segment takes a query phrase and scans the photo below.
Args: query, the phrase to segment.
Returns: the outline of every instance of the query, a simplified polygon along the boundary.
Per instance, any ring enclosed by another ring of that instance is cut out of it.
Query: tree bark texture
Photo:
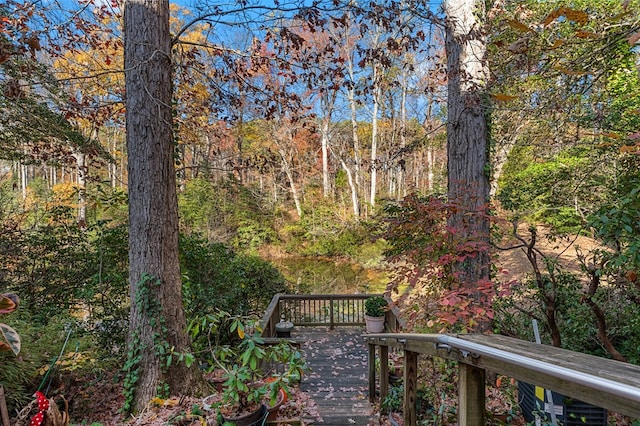
[[[484,1],[472,0],[447,0],[444,5],[447,16],[445,45],[447,56],[448,82],[447,127],[448,183],[448,197],[455,209],[450,221],[450,226],[461,240],[475,242],[477,252],[458,265],[457,270],[462,284],[469,289],[479,281],[489,279],[489,258],[488,254],[489,224],[487,209],[489,196],[488,151],[488,136],[486,84],[488,77],[488,65],[486,55],[486,39],[483,22],[485,14]]]
[[[131,300],[129,350],[138,352],[139,357],[134,408],[141,411],[161,388],[174,394],[189,393],[198,388],[197,369],[187,369],[184,363],[174,363],[166,369],[166,349],[184,352],[190,349],[182,301],[178,249],[178,219],[172,121],[171,45],[169,27],[169,0],[126,0],[124,16],[126,104],[126,136],[128,153],[130,294]]]

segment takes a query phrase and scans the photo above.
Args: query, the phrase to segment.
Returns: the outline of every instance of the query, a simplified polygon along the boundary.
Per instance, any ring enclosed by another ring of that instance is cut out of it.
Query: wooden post
[[[382,345],[380,347],[380,402],[384,401],[388,393],[389,385],[389,370],[388,353],[389,349],[388,346]]]
[[[370,343],[368,346],[368,358],[369,380],[369,399],[371,403],[375,402],[376,392],[376,384],[375,361],[375,345]]]
[[[333,330],[334,328],[334,301],[333,297],[330,297],[329,301],[330,307],[330,330]]]
[[[6,404],[5,392],[4,389],[3,385],[0,385],[0,419],[2,422],[2,426],[10,426],[10,421],[8,411]]]
[[[459,426],[485,426],[485,370],[468,364],[459,363],[459,393],[458,422]]]
[[[404,385],[404,405],[403,409],[404,413],[404,426],[415,426],[417,421],[416,402],[417,404],[417,367],[418,353],[404,350],[404,373],[403,377]]]

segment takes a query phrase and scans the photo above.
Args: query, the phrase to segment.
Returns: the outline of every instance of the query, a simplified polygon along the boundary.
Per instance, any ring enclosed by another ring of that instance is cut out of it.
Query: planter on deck
[[[366,331],[370,333],[380,333],[384,331],[385,318],[384,316],[380,317],[373,317],[366,315],[365,316]]]

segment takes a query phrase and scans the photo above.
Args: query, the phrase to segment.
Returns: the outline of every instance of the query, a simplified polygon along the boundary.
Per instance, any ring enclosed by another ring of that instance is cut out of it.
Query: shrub
[[[380,317],[385,315],[386,308],[387,306],[387,302],[385,298],[381,296],[372,296],[365,300],[365,314],[372,317]]]
[[[220,309],[235,315],[244,315],[264,311],[276,293],[286,292],[287,288],[284,278],[272,264],[256,256],[235,253],[223,244],[217,243],[209,243],[199,237],[182,235],[180,241],[180,251],[183,280],[183,293],[187,317],[205,314]]]
[[[207,240],[221,242],[241,250],[252,250],[263,244],[274,241],[278,236],[273,228],[273,212],[266,208],[263,201],[256,192],[236,180],[232,175],[225,179],[215,183],[205,178],[194,179],[188,182],[185,190],[179,197],[180,216],[183,223],[190,232],[200,233],[205,236]]]

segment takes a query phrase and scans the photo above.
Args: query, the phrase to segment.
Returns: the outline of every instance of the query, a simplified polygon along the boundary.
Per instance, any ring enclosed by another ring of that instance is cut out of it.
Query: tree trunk
[[[409,78],[408,67],[404,65],[407,64],[407,56],[405,56],[401,73],[401,90],[400,113],[400,146],[403,153],[407,143],[406,139],[407,133],[407,98],[409,87]],[[407,196],[405,171],[404,152],[400,157],[397,167],[397,190],[396,199],[399,200]]]
[[[126,136],[128,153],[130,294],[131,300],[128,372],[137,376],[131,402],[133,409],[142,410],[153,396],[164,393],[180,394],[198,391],[202,382],[197,369],[189,369],[182,363],[174,363],[166,369],[166,358],[172,347],[177,352],[188,352],[189,345],[181,292],[181,281],[178,257],[178,222],[171,102],[172,95],[169,20],[169,0],[126,0],[124,15],[126,106]]]
[[[347,90],[346,94],[350,109],[351,129],[353,153],[353,173],[354,186],[352,188],[352,207],[356,221],[360,219],[361,213],[360,205],[361,173],[360,169],[362,160],[358,131],[357,111],[356,90],[357,81],[354,62],[355,49],[350,41],[350,31],[352,27],[352,17],[349,11],[355,2],[350,1],[347,13],[348,18],[347,21],[348,24],[345,33],[344,46],[352,46],[345,53],[349,78],[348,84],[346,84]],[[355,186],[356,192],[354,197],[353,190]]]
[[[477,0],[447,0],[444,5],[447,16],[446,25],[446,43],[448,82],[447,140],[448,156],[448,199],[455,207],[449,224],[460,237],[462,241],[473,241],[478,243],[477,252],[455,266],[462,285],[467,288],[475,288],[478,281],[489,280],[489,258],[488,254],[489,222],[487,211],[489,193],[488,158],[488,134],[487,117],[488,113],[485,92],[488,75],[488,64],[486,58],[486,38],[484,30],[484,2]]]
[[[349,188],[350,188],[352,208],[353,208],[354,219],[357,223],[359,220],[359,211],[358,207],[359,205],[358,196],[358,192],[352,172],[344,160],[340,159],[341,165],[347,176]]]
[[[328,198],[331,193],[331,187],[329,175],[329,137],[331,118],[333,114],[337,93],[335,90],[327,89],[321,94],[320,102],[322,115],[320,128],[321,138],[322,170],[323,182],[323,197]]]
[[[301,218],[303,213],[301,205],[300,196],[295,181],[291,164],[287,160],[286,156],[286,152],[280,147],[278,149],[282,162],[283,169],[287,177],[292,196],[298,217]]]
[[[78,192],[78,202],[77,223],[81,228],[85,228],[87,223],[86,218],[86,192],[87,174],[86,155],[84,152],[78,151],[73,154],[76,160],[77,168]]]
[[[372,78],[373,82],[373,99],[372,122],[371,149],[371,159],[370,174],[371,178],[370,189],[370,197],[369,201],[371,206],[374,207],[375,205],[377,189],[377,154],[378,132],[378,117],[382,88],[381,90],[379,78],[381,78],[379,74],[378,65],[374,63],[373,68],[373,74]]]

